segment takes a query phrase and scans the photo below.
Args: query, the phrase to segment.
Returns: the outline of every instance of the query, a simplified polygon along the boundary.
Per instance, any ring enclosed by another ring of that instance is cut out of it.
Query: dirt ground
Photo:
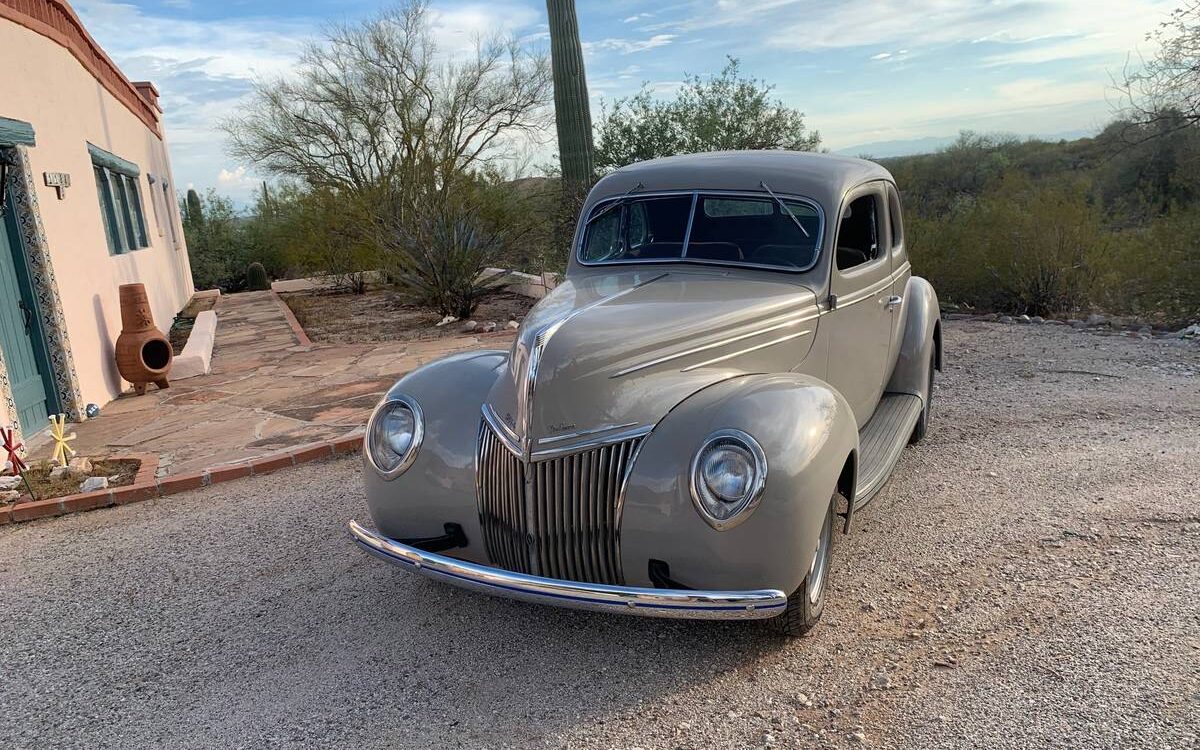
[[[346,293],[290,293],[281,295],[313,342],[346,344],[437,339],[462,333],[465,321],[437,326],[442,316],[427,309],[408,304],[393,290],[373,289],[361,295]],[[511,320],[521,321],[536,301],[529,297],[501,291],[491,294],[483,300],[471,318],[480,325],[492,321],[501,330]]]
[[[107,747],[612,748],[654,750],[729,748],[1196,748],[1200,733],[1200,342],[1099,335],[1063,327],[946,321],[946,370],[938,379],[931,430],[925,441],[906,450],[892,479],[834,548],[830,598],[822,622],[806,639],[781,640],[761,625],[663,621],[563,611],[464,592],[398,570],[362,553],[347,539],[346,519],[366,517],[358,459],[347,459],[221,485],[156,501],[0,529],[0,606],[8,635],[0,644],[0,748]]]

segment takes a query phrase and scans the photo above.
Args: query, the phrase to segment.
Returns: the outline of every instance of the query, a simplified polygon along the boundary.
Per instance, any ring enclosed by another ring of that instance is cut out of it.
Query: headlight
[[[423,437],[423,416],[417,403],[405,395],[394,395],[384,399],[374,411],[367,427],[366,454],[374,469],[385,479],[393,479],[409,468],[415,459]]]
[[[758,504],[765,486],[767,467],[765,455],[758,443],[749,435],[739,430],[727,429],[711,434],[696,454],[691,464],[691,492],[694,504],[701,517],[716,530],[730,529],[744,521]]]

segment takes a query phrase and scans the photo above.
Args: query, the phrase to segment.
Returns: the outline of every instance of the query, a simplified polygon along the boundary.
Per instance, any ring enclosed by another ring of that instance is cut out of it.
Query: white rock
[[[469,320],[463,325],[462,330],[464,332],[470,332],[475,330],[478,326],[477,321],[473,320]]]
[[[507,329],[515,330],[519,328],[520,324],[515,320],[509,320],[506,326]]]
[[[99,476],[101,477],[90,477],[80,484],[80,492],[89,492],[108,488],[109,482],[108,477]]]
[[[1042,324],[1046,322],[1044,318],[1040,316],[1034,316],[1029,320],[1035,324]]]
[[[478,330],[483,333],[489,333],[495,331],[498,325],[494,322],[490,321],[483,324]]]
[[[452,315],[446,315],[441,321],[436,324],[436,327],[440,327],[457,321],[459,319]]]
[[[68,465],[69,469],[82,475],[87,475],[91,473],[93,469],[92,462],[89,458],[82,456],[75,456],[69,460]]]
[[[6,491],[15,489],[23,485],[23,480],[18,476],[0,476],[0,491]]]
[[[1016,322],[1023,323],[1031,323],[1032,319],[1026,314],[1022,314],[1022,315],[1016,318]]]
[[[72,471],[68,464],[68,466],[55,466],[50,472],[49,477],[52,479],[59,479],[69,475]]]
[[[1108,321],[1105,316],[1098,314],[1090,314],[1085,321],[1085,325],[1089,327],[1099,326],[1104,324]]]

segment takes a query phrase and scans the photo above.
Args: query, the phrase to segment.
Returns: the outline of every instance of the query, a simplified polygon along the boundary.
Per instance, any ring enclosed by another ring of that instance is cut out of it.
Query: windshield
[[[816,262],[821,225],[820,213],[809,201],[781,198],[786,210],[773,197],[688,195],[625,197],[615,209],[609,203],[597,206],[589,220],[579,258],[587,264],[685,260],[766,266],[792,270],[806,270]]]

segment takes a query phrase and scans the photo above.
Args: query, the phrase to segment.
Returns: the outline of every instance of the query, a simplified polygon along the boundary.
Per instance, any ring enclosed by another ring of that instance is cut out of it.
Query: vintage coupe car
[[[928,430],[934,372],[942,367],[939,306],[931,284],[909,272],[898,191],[890,173],[872,161],[774,150],[688,155],[633,164],[600,179],[585,201],[565,279],[528,314],[510,351],[481,351],[449,357],[414,370],[394,384],[370,418],[364,445],[365,487],[375,531],[351,521],[351,534],[367,551],[428,577],[484,592],[561,606],[655,616],[709,619],[771,618],[788,635],[811,629],[823,611],[836,516],[847,532],[854,514],[882,488],[905,445]]]

